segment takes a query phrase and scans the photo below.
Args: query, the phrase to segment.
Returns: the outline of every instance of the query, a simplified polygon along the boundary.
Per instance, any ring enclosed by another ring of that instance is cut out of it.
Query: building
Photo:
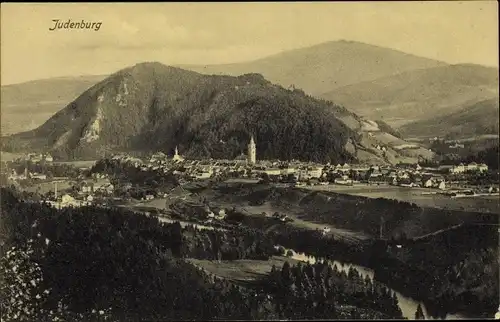
[[[424,187],[429,188],[433,187],[434,183],[432,179],[433,178],[430,178],[426,180],[424,184]]]
[[[31,179],[38,180],[46,180],[47,178],[48,177],[44,174],[36,173],[32,173],[29,175]]]
[[[453,149],[464,148],[464,144],[460,144],[456,143],[453,145],[449,145],[449,148]]]
[[[474,162],[472,162],[466,166],[466,170],[469,171],[476,171],[478,168],[478,164]]]
[[[281,170],[280,174],[285,176],[287,175],[296,173],[296,169],[294,167],[286,166],[288,167],[281,168]]]
[[[255,164],[256,162],[256,145],[253,136],[252,136],[250,141],[248,145],[248,147],[247,162],[250,164]]]
[[[179,155],[177,145],[175,148],[175,153],[172,160],[177,162],[181,162],[185,160],[184,159],[183,157]]]
[[[269,176],[277,176],[281,175],[281,169],[277,168],[269,168],[261,171],[264,173],[265,173]]]
[[[477,169],[479,170],[477,171],[484,172],[488,171],[488,166],[485,164],[479,164]]]
[[[463,173],[469,168],[465,166],[464,167],[464,163],[463,165],[462,163],[457,166],[452,167],[450,170],[451,173]]]

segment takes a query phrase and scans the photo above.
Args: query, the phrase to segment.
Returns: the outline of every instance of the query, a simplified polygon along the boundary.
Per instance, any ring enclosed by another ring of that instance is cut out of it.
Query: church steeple
[[[255,141],[253,136],[252,134],[250,141],[248,145],[248,152],[247,159],[249,164],[255,164],[256,162],[256,146]]]
[[[183,161],[184,159],[183,157],[179,155],[178,151],[178,147],[176,145],[175,149],[175,153],[173,157],[173,160],[176,161]]]

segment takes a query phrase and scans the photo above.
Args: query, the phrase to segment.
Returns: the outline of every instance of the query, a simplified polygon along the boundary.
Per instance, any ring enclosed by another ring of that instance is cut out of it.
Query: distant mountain
[[[248,74],[237,77],[225,76],[209,76],[156,63],[142,63],[115,73],[93,86],[35,130],[16,134],[2,139],[3,148],[8,151],[31,150],[50,151],[58,158],[90,158],[103,156],[110,152],[142,152],[163,151],[170,154],[177,144],[181,153],[189,157],[233,158],[245,151],[250,135],[255,135],[258,157],[268,159],[272,158],[343,162],[355,159],[391,162],[404,157],[415,157],[419,150],[413,149],[407,153],[390,147],[406,142],[380,131],[377,123],[366,120],[332,103],[310,97],[300,90],[289,90],[271,83],[258,74]],[[377,137],[386,142],[387,152],[376,148]]]
[[[324,93],[321,97],[334,100],[339,104],[346,106],[357,114],[374,119],[381,119],[391,125],[396,127],[417,121],[443,116],[459,110],[466,105],[472,105],[478,102],[498,97],[498,69],[470,64],[459,64],[426,69],[409,71],[375,80],[350,85]]]
[[[439,137],[447,139],[463,139],[487,135],[499,135],[499,103],[498,98],[478,102],[446,115],[422,120],[410,123],[403,126],[398,130],[406,137]]]
[[[2,135],[10,134],[33,129],[42,124],[54,114],[60,110],[86,90],[107,76],[79,76],[77,77],[64,77],[39,80],[16,84],[1,86],[1,131]]]
[[[250,62],[232,64],[195,66],[191,65],[180,65],[179,67],[206,74],[223,74],[236,76],[247,73],[260,73],[267,79],[285,87],[294,86],[314,95],[324,93],[340,87],[365,81],[369,81],[410,70],[429,68],[447,65],[442,62],[416,56],[391,49],[358,42],[341,40],[324,43],[305,48],[291,50]]]

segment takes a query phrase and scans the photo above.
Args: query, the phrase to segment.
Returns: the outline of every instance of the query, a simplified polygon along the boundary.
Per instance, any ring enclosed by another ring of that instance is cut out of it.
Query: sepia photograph
[[[0,206],[0,321],[100,321],[325,320],[419,320],[500,319],[499,62],[498,1],[384,1],[261,2],[1,3]]]

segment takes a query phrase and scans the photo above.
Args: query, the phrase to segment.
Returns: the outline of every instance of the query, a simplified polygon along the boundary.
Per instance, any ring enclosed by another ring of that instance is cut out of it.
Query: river
[[[403,314],[403,317],[410,319],[414,319],[418,305],[420,304],[426,319],[436,319],[428,314],[425,304],[404,295],[390,288],[388,289],[395,293],[398,299],[399,306]],[[341,262],[336,260],[329,260],[330,265],[336,265],[338,269],[341,269],[347,273],[350,267],[354,268],[361,274],[364,279],[367,275],[373,282],[374,276],[374,270],[354,264]],[[179,222],[183,228],[187,225],[192,225],[197,228],[211,230],[215,229],[220,230],[226,230],[218,227],[209,226],[188,222],[181,221],[163,217],[158,217],[159,221],[167,223]],[[304,253],[299,253],[293,250],[285,248],[285,251],[291,250],[293,254],[292,258],[299,261],[308,262],[308,261],[312,264],[316,262],[316,258],[314,256],[310,256]],[[453,314],[447,314],[445,319],[450,320],[463,319],[467,319],[466,317],[458,313]],[[280,247],[278,244],[276,248]]]
[[[418,301],[404,295],[396,291],[388,288],[395,293],[398,299],[399,305],[404,317],[410,319],[415,319],[415,313],[419,304],[420,304],[425,315],[426,319],[436,319],[429,315],[426,308],[424,303]],[[347,273],[350,267],[355,268],[362,276],[364,279],[367,275],[373,282],[374,275],[374,271],[370,269],[365,267],[354,264],[347,263],[343,263],[336,260],[333,261],[329,260],[330,265],[336,265],[338,269],[341,269]],[[316,258],[308,255],[304,253],[298,253],[293,250],[291,250],[293,254],[291,258],[299,261],[308,262],[308,261],[312,264],[316,262]],[[447,320],[466,319],[466,317],[458,313],[453,314],[447,314],[445,319]],[[289,249],[284,248],[288,252]]]

